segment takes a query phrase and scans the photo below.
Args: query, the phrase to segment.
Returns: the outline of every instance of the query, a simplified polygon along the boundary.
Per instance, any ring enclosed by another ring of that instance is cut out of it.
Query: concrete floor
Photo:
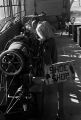
[[[59,62],[63,62],[68,61],[75,60],[74,64],[75,74],[75,79],[70,79],[70,80],[63,83],[63,106],[64,116],[64,120],[81,120],[81,47],[76,43],[72,40],[72,37],[68,37],[65,33],[63,36],[57,36],[56,39],[57,46],[58,52],[58,60]]]

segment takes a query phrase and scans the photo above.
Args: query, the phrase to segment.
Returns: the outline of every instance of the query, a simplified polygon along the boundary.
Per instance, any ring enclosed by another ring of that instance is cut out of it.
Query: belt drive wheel
[[[0,65],[1,71],[8,75],[16,75],[20,73],[23,67],[23,60],[20,54],[14,51],[7,51],[9,50],[2,52],[0,55]]]

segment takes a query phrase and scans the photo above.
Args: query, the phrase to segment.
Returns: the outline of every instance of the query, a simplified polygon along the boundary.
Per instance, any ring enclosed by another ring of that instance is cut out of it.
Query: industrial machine
[[[8,41],[3,51],[0,55],[0,61],[1,77],[1,81],[5,81],[6,85],[6,92],[2,100],[2,103],[4,100],[6,96],[6,107],[4,111],[4,115],[6,115],[6,116],[11,113],[23,112],[27,112],[26,115],[32,113],[35,115],[35,113],[42,114],[43,102],[44,93],[43,95],[44,84],[44,80],[39,79],[39,81],[37,78],[44,75],[44,62],[43,57],[44,49],[43,45],[40,44],[38,40],[33,37],[33,40],[31,36],[29,38],[27,35],[23,34],[21,34]],[[40,101],[38,101],[38,97],[40,97]],[[42,105],[39,105],[40,104]],[[42,107],[39,107],[40,106]]]

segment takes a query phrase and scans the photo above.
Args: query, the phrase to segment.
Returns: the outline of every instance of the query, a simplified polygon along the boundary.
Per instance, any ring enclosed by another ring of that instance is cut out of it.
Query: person
[[[43,71],[44,74],[41,73],[38,75],[38,77],[41,76],[43,77],[43,74],[45,78],[44,79],[44,80],[46,84],[50,84],[52,80],[49,73],[49,69],[48,69],[51,64],[57,63],[58,59],[57,50],[56,42],[55,39],[54,30],[50,23],[46,20],[46,14],[41,13],[43,14],[39,15],[38,19],[39,18],[38,20],[36,16],[36,19],[34,18],[31,25],[32,25],[31,30],[33,32],[35,33],[33,34],[37,34],[39,43],[42,44],[40,45],[45,47],[45,48],[43,52],[45,54],[42,54],[44,59],[44,63],[42,67],[44,67],[44,70],[40,70]],[[38,67],[39,65],[39,63],[36,67],[38,68],[37,71],[38,74],[38,70],[40,72]],[[43,78],[38,78],[41,79]],[[41,50],[42,52],[42,49]]]
[[[42,43],[47,42],[47,46],[45,50],[46,50],[44,57],[44,61],[46,65],[52,64],[57,62],[57,49],[55,40],[55,36],[51,25],[50,25],[48,21],[44,20],[44,19],[46,15],[44,14],[45,15],[40,15],[42,16],[41,20],[34,20],[32,22],[32,26],[31,31],[37,34],[38,36],[39,43],[40,41]],[[40,17],[38,18],[40,19]]]

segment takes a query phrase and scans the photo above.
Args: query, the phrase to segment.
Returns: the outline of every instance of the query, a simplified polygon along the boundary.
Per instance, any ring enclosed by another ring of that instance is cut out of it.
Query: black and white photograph
[[[0,0],[0,120],[81,120],[81,60],[81,4],[81,0]]]

